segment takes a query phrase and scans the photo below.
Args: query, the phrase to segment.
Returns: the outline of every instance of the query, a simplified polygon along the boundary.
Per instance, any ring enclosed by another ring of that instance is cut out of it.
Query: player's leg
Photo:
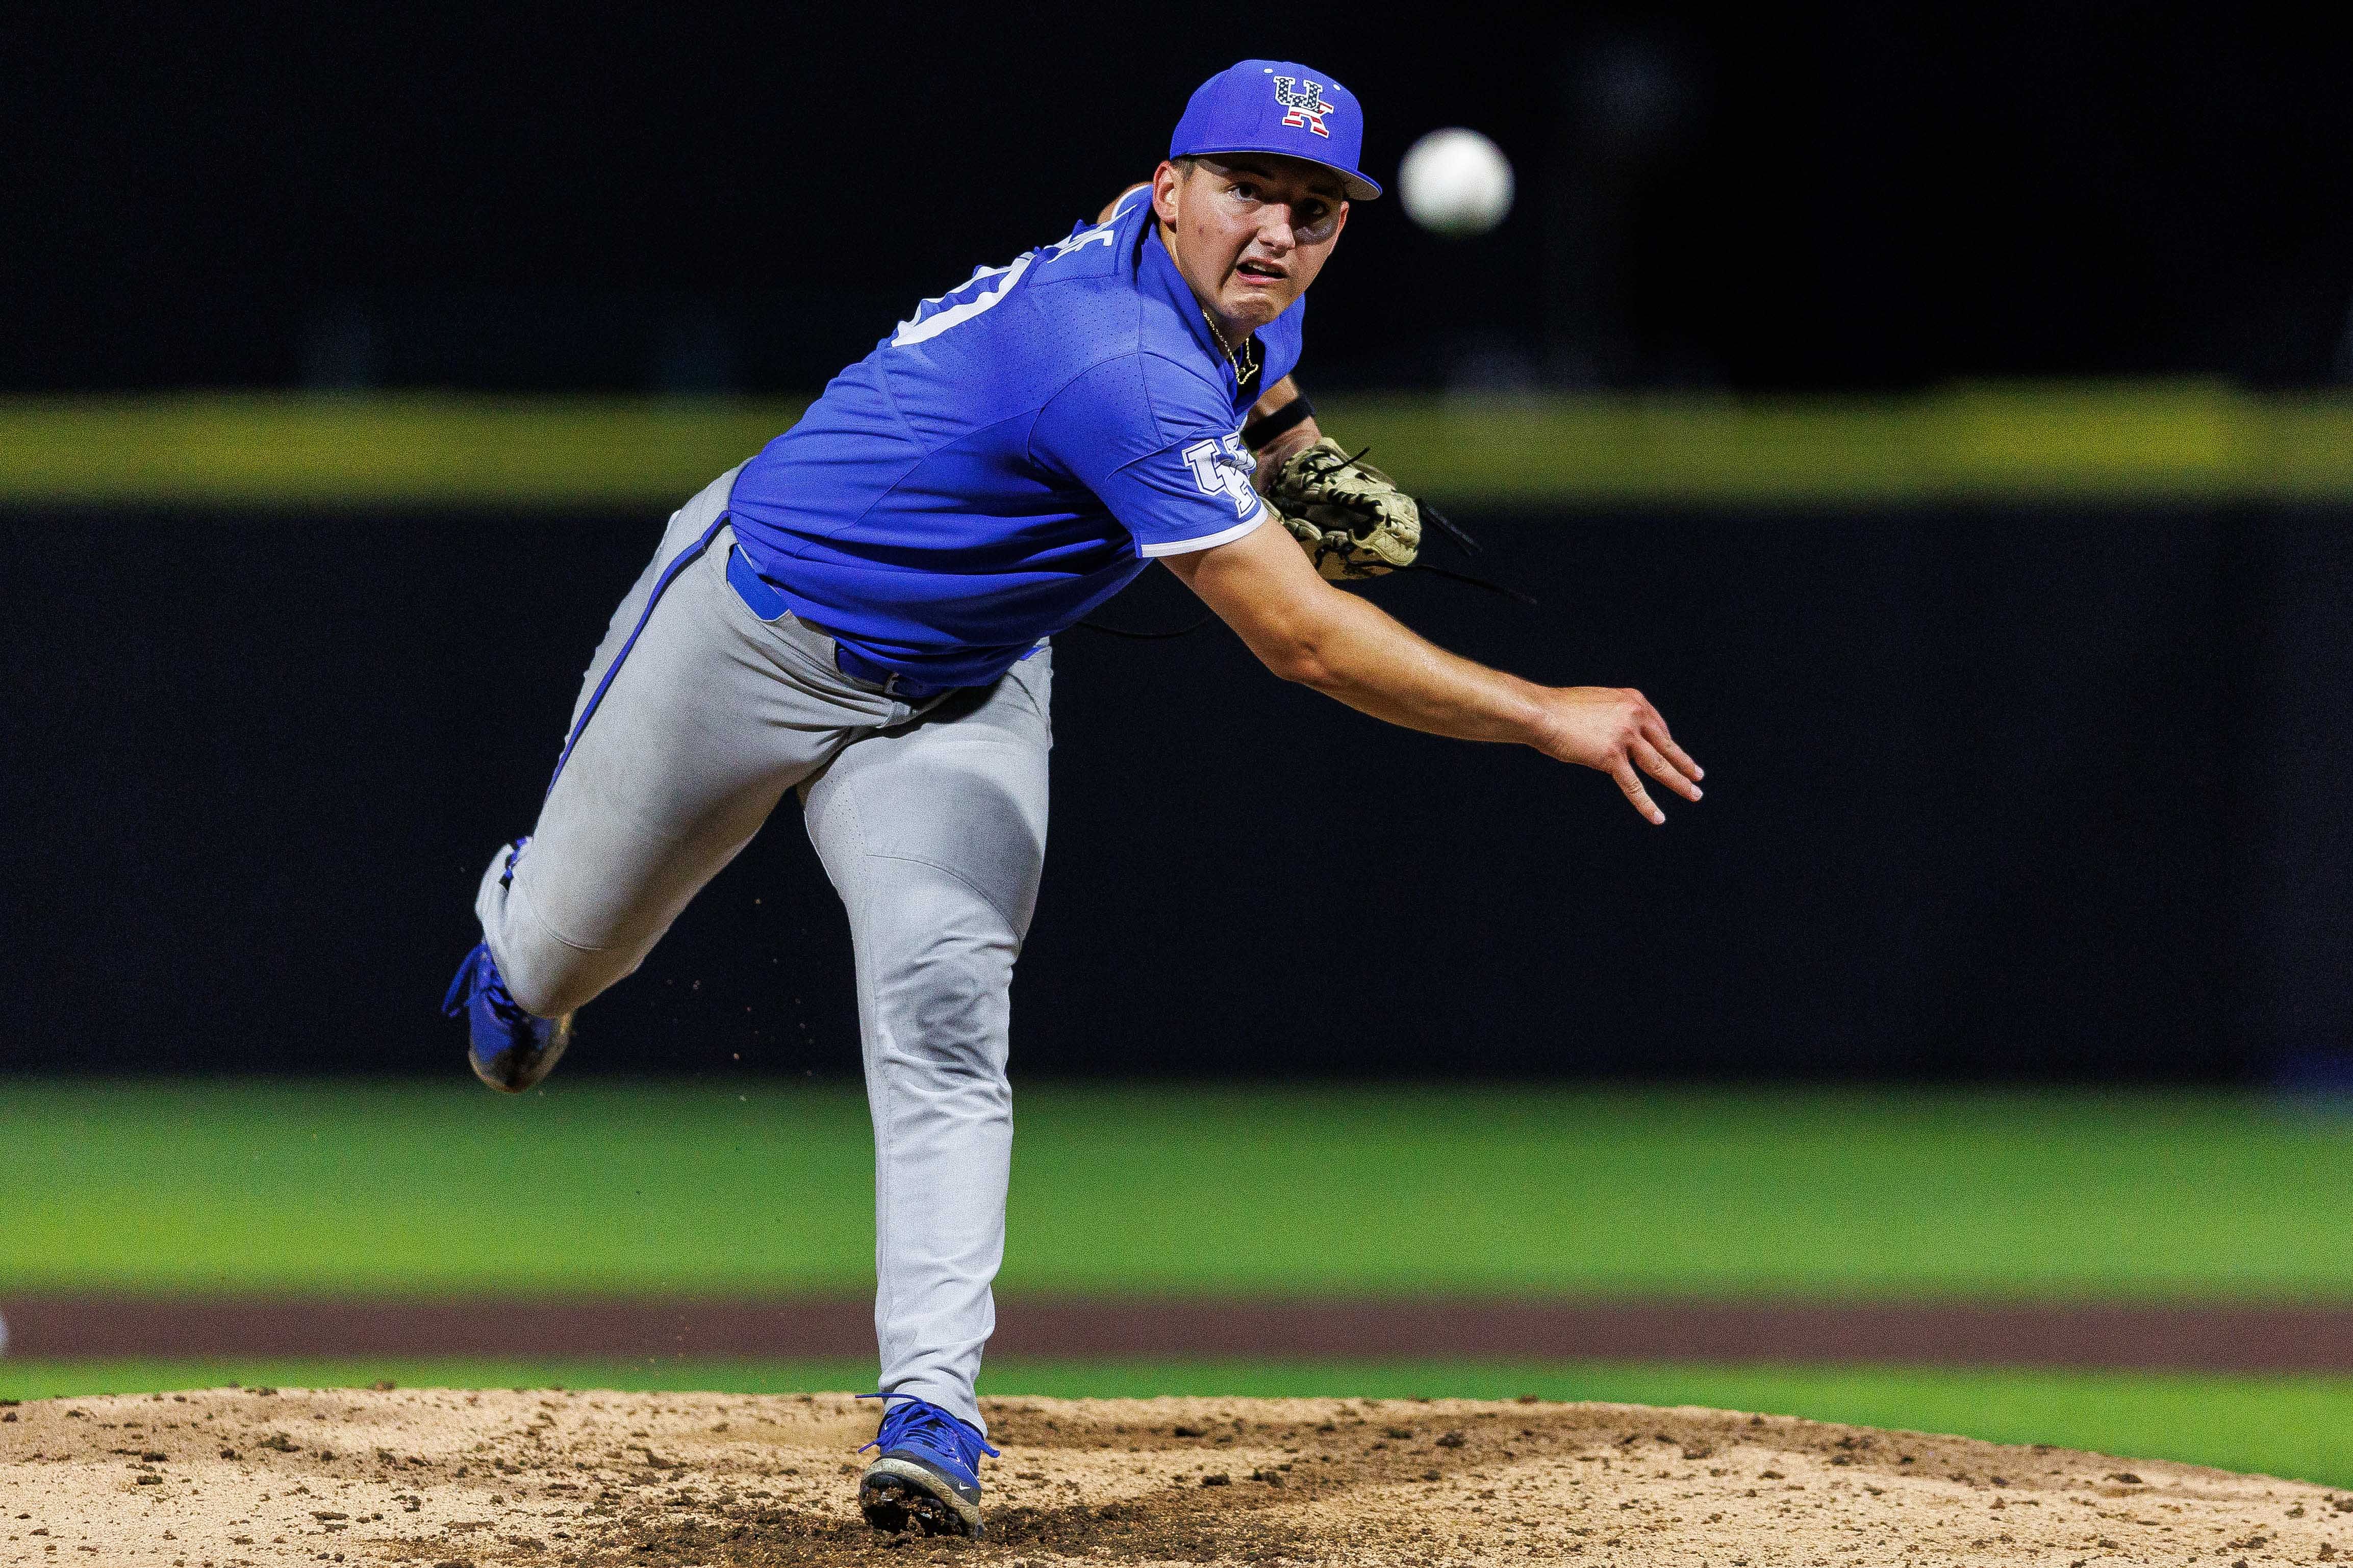
[[[923,1400],[982,1429],[973,1386],[995,1317],[990,1286],[1001,1259],[1012,1122],[1007,1068],[1010,979],[1037,897],[1045,841],[1050,665],[1040,652],[987,691],[951,699],[915,723],[855,741],[804,789],[808,831],[849,910],[855,949],[863,1053],[877,1147],[877,1323],[884,1393]]]
[[[444,1011],[469,1018],[471,1066],[487,1085],[519,1093],[541,1080],[563,1055],[570,1037],[570,1010],[537,1014],[516,1001],[496,952],[512,949],[528,957],[529,942],[510,943],[502,935],[510,889],[522,850],[533,841],[527,837],[495,852],[477,890],[476,910],[487,938],[468,953],[445,997]],[[579,690],[559,752],[558,778],[581,732],[582,721],[598,708],[626,654],[632,650],[652,611],[679,575],[712,548],[733,476],[733,469],[672,514],[654,555],[615,612]]]
[[[526,1014],[548,1019],[566,1015],[635,969],[691,900],[760,828],[779,798],[860,730],[906,716],[905,705],[854,687],[821,659],[814,633],[760,622],[725,580],[724,559],[733,536],[716,522],[726,496],[723,479],[675,517],[656,562],[616,616],[586,680],[562,763],[524,850],[493,859],[477,896],[486,946],[509,994]]]

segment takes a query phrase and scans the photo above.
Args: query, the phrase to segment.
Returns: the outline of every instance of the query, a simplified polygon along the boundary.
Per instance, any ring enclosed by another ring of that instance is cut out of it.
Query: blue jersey
[[[832,632],[850,655],[930,685],[984,685],[1129,583],[1153,557],[1202,550],[1243,535],[1271,516],[1249,485],[1251,464],[1237,433],[1250,403],[1298,362],[1303,299],[1257,334],[1264,367],[1245,390],[1155,232],[1145,191],[1126,197],[1110,220],[975,276],[957,289],[924,302],[868,356],[839,375],[797,425],[769,443],[738,475],[729,508],[747,562],[797,614]]]

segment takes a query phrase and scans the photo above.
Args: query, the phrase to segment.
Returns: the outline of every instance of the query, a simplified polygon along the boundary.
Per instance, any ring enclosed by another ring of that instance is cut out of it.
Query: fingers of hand
[[[1662,825],[1666,817],[1645,788],[1643,773],[1683,798],[1695,802],[1703,797],[1697,784],[1704,771],[1672,739],[1662,717],[1638,690],[1588,688],[1574,691],[1586,721],[1582,740],[1570,740],[1553,753],[1567,760],[1578,761],[1610,774],[1635,809],[1654,825]]]
[[[1635,809],[1653,825],[1663,825],[1665,818],[1663,813],[1650,797],[1633,766],[1621,755],[1609,771]]]
[[[1673,741],[1663,718],[1655,708],[1643,700],[1644,716],[1641,730],[1643,737],[1667,757],[1684,776],[1695,782],[1703,778],[1704,771],[1689,754]]]
[[[1702,792],[1693,779],[1665,756],[1648,740],[1638,737],[1630,744],[1630,752],[1641,769],[1685,799],[1696,802],[1702,798]]]
[[[1666,759],[1682,777],[1695,783],[1704,777],[1704,771],[1690,755],[1672,740],[1662,725],[1644,725],[1641,738]]]

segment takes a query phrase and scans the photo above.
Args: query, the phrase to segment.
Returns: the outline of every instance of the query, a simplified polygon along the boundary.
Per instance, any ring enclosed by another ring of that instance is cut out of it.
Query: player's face
[[[1194,292],[1230,333],[1247,334],[1272,321],[1313,283],[1345,224],[1349,204],[1335,177],[1314,164],[1292,158],[1238,154],[1225,160],[1200,159],[1187,174],[1165,162],[1156,172],[1152,192],[1156,214],[1173,233],[1172,256]]]

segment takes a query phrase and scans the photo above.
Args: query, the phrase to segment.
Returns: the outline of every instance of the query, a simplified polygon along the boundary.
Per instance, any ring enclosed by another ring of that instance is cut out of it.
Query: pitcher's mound
[[[875,1408],[845,1396],[257,1390],[39,1401],[0,1412],[0,1563],[228,1568],[286,1563],[468,1564],[1113,1563],[1411,1564],[1555,1563],[1720,1568],[1847,1568],[1847,1564],[2164,1563],[2248,1568],[2346,1561],[2353,1552],[2353,1502],[2315,1487],[2176,1465],[1712,1411],[1615,1405],[1315,1400],[990,1401],[987,1410],[1003,1458],[987,1467],[989,1538],[983,1542],[876,1535],[855,1514],[856,1449],[874,1430]]]

